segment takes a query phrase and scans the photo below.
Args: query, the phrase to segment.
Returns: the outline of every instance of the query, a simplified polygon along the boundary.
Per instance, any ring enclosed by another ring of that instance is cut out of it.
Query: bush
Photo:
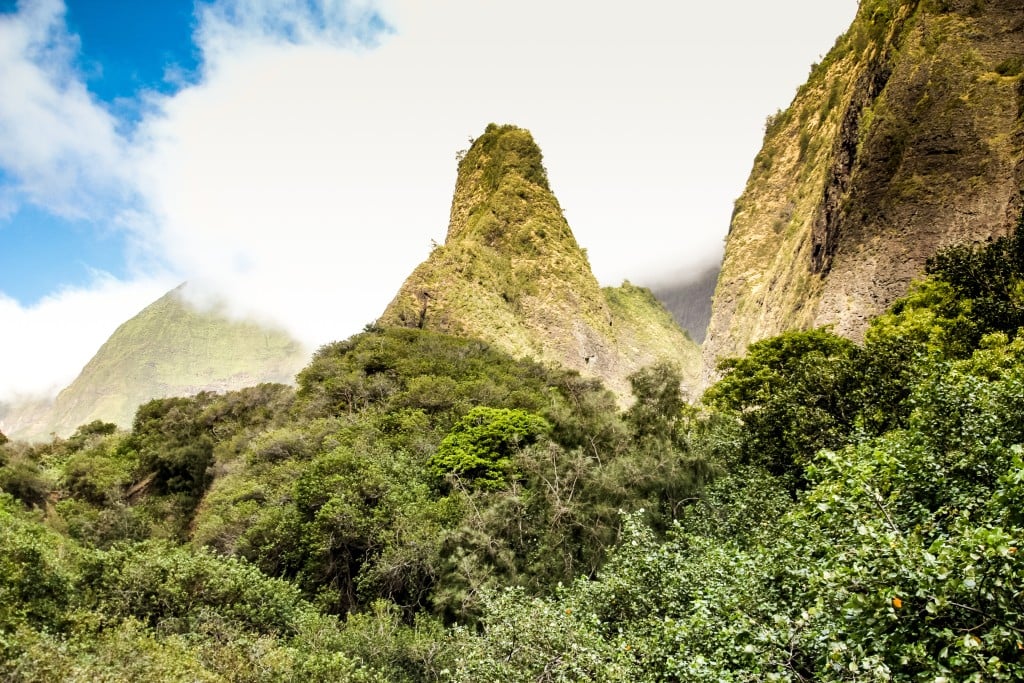
[[[746,462],[763,466],[776,475],[792,477],[799,482],[802,469],[820,448],[834,448],[844,443],[860,407],[858,366],[859,350],[853,343],[824,329],[803,332],[791,332],[752,344],[744,358],[724,360],[718,368],[724,372],[723,378],[706,392],[703,399],[709,405],[734,415],[744,424],[743,454]]]
[[[49,478],[37,462],[24,452],[10,455],[7,461],[0,469],[0,491],[4,491],[27,506],[43,508],[46,504],[53,487]]]
[[[532,443],[551,429],[549,423],[540,416],[523,411],[498,408],[476,407],[460,419],[440,444],[430,463],[432,470],[440,478],[452,477],[464,481],[477,488],[495,490],[505,486],[509,477],[515,474],[513,457],[519,450]]]

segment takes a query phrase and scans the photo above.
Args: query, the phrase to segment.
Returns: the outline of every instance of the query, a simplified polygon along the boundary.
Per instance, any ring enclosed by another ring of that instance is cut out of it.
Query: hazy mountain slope
[[[585,252],[578,245],[548,184],[540,150],[526,130],[491,124],[460,162],[447,239],[412,273],[379,320],[378,324],[428,328],[482,339],[513,355],[557,363],[600,378],[621,396],[629,393],[627,375],[660,359],[679,363],[691,379],[696,377],[700,351],[649,292],[630,285],[603,291],[592,274]]]
[[[691,273],[673,280],[650,285],[650,289],[669,311],[679,326],[683,329],[698,343],[704,342],[711,315],[711,303],[720,270],[720,263],[716,262],[695,275]]]
[[[798,92],[790,108],[771,118],[745,192],[736,203],[704,353],[706,369],[719,357],[740,354],[750,342],[790,329],[831,323],[839,333],[858,339],[869,318],[906,291],[909,281],[921,272],[925,260],[941,247],[1006,234],[1020,213],[1024,170],[1024,4],[1017,0],[946,0],[910,1],[864,0],[852,25]]]
[[[169,293],[120,326],[103,345],[74,381],[58,395],[48,410],[40,412],[39,406],[27,406],[28,412],[12,410],[5,420],[9,437],[25,439],[43,439],[54,433],[64,437],[78,426],[98,419],[128,427],[139,405],[154,398],[193,395],[201,391],[228,391],[265,382],[293,383],[295,375],[309,359],[310,353],[287,334],[251,323],[234,321],[218,313],[197,310],[183,299],[179,288]]]

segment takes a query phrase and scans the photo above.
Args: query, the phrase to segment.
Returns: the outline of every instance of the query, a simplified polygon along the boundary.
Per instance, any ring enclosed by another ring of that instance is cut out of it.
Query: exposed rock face
[[[741,354],[750,342],[795,328],[832,324],[837,332],[859,340],[869,319],[906,292],[909,282],[922,272],[925,261],[939,249],[952,244],[983,241],[1011,230],[1021,210],[1024,173],[1024,5],[1020,0],[903,0],[899,2],[864,0],[852,26],[800,90],[790,108],[769,120],[764,144],[733,216],[704,352],[706,382],[718,358]]]
[[[78,377],[49,404],[35,403],[10,407],[3,417],[4,431],[12,438],[31,440],[48,439],[52,434],[66,438],[80,425],[99,419],[129,428],[138,406],[154,398],[194,395],[202,391],[230,391],[265,382],[293,383],[295,375],[309,360],[310,352],[285,333],[252,323],[235,321],[215,312],[199,311],[184,300],[179,287],[159,299],[116,330],[84,368]]]
[[[720,262],[717,261],[695,274],[689,272],[673,281],[665,280],[658,284],[652,284],[650,288],[657,298],[665,305],[681,328],[698,343],[704,343],[711,314],[711,303],[720,270]]]
[[[675,361],[694,382],[699,370],[699,350],[649,291],[626,283],[622,287],[602,290],[592,273],[584,251],[578,245],[548,184],[540,152],[529,133],[517,127],[490,125],[461,160],[446,240],[411,274],[377,324],[426,328],[481,339],[513,355],[557,363],[599,378],[621,396],[629,395],[628,375],[658,360]]]

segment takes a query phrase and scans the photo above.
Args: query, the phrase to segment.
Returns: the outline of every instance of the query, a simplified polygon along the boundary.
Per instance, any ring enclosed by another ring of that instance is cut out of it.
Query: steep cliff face
[[[540,150],[526,130],[492,124],[460,161],[447,239],[411,274],[377,324],[427,328],[481,339],[511,354],[556,363],[599,378],[620,395],[628,395],[628,374],[661,359],[679,364],[692,383],[699,372],[699,350],[648,291],[628,284],[603,291],[592,273],[584,251],[578,245],[548,184]]]
[[[741,354],[749,343],[790,329],[829,324],[846,337],[860,338],[868,319],[905,292],[910,280],[921,273],[925,260],[946,245],[984,240],[1007,233],[1019,216],[1024,180],[1024,5],[1020,0],[863,0],[853,24],[800,90],[788,110],[768,119],[764,144],[733,215],[704,351],[706,381],[718,358]]]
[[[194,395],[202,391],[230,391],[265,382],[293,383],[295,375],[309,360],[310,352],[283,332],[251,323],[234,321],[216,312],[199,311],[182,298],[180,288],[168,293],[118,328],[83,369],[79,376],[49,404],[36,403],[10,407],[3,419],[5,431],[10,437],[28,440],[47,439],[53,434],[66,437],[81,425],[98,419],[129,428],[137,406],[154,398]]]
[[[711,314],[711,303],[720,270],[720,262],[716,261],[695,274],[689,273],[674,280],[667,279],[655,284],[651,284],[650,288],[655,295],[665,306],[682,329],[699,344],[704,342]]]

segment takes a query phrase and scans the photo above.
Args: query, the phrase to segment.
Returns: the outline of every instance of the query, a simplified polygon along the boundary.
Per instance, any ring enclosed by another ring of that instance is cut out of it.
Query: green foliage
[[[189,398],[169,398],[152,400],[138,409],[126,448],[138,454],[137,479],[155,492],[180,496],[186,514],[198,502],[213,478],[213,466],[218,456],[229,458],[238,455],[252,436],[274,425],[291,407],[293,394],[291,389],[282,385],[262,384],[257,386],[222,395],[205,392]]]
[[[6,681],[89,680],[123,680],[160,682],[169,680],[234,681],[289,680],[296,676],[315,681],[386,681],[343,652],[342,627],[299,598],[296,587],[266,577],[246,563],[163,543],[124,545],[109,552],[86,552],[17,508],[8,496],[0,496],[0,678]]]
[[[422,479],[423,471],[401,453],[379,447],[355,453],[342,448],[314,459],[295,484],[295,521],[300,543],[295,556],[302,559],[296,575],[300,584],[311,592],[319,592],[322,603],[339,612],[353,610],[366,597],[368,602],[379,595],[412,607],[423,609],[428,590],[437,572],[442,525],[452,512],[448,500],[434,500]]]
[[[321,348],[314,356],[309,366],[298,375],[298,407],[305,415],[316,416],[351,414],[367,408],[397,406],[422,409],[428,414],[463,413],[475,404],[504,405],[532,409],[546,404],[544,370],[532,363],[514,360],[480,342],[422,330],[390,328],[367,332]]]
[[[112,434],[117,431],[117,425],[99,420],[95,420],[87,424],[84,424],[78,427],[72,436],[67,439],[66,446],[70,451],[79,450],[87,445],[91,440]]]
[[[20,450],[5,456],[0,467],[0,491],[6,492],[27,506],[40,508],[44,507],[52,487],[52,483],[38,461],[34,458],[32,453]]]
[[[763,681],[767,680],[880,681],[1011,681],[1024,677],[1024,615],[1019,604],[1024,568],[1018,552],[1024,531],[1024,336],[1000,329],[1000,317],[972,317],[976,302],[1002,307],[1015,291],[1004,242],[987,253],[964,250],[939,259],[949,280],[928,281],[873,324],[862,349],[820,331],[788,335],[751,347],[749,358],[728,364],[730,371],[707,399],[721,410],[685,428],[684,446],[719,454],[738,448],[742,455],[724,458],[730,472],[705,488],[700,503],[685,510],[666,538],[658,538],[637,514],[629,518],[620,543],[596,580],[584,578],[548,599],[506,593],[488,600],[480,634],[460,633],[466,658],[461,669],[514,680],[502,664],[519,658],[532,675],[562,674],[567,652],[591,665],[587,675],[563,674],[563,679],[605,677],[610,680]],[[787,451],[800,456],[804,489],[792,497],[773,469]],[[763,414],[780,416],[778,439],[788,439],[788,450],[772,443]],[[749,450],[752,438],[779,449],[772,458],[754,458]],[[830,406],[821,415],[805,411],[814,405]],[[814,450],[812,436],[830,447]],[[553,615],[573,615],[555,626]],[[973,275],[958,281],[964,264]],[[1008,286],[991,271],[1007,273]]]
[[[853,343],[826,330],[818,329],[805,332],[793,332],[752,344],[744,358],[724,360],[720,365],[724,378],[705,393],[704,401],[713,407],[735,413],[744,426],[743,454],[745,461],[763,466],[776,475],[797,477],[812,455],[821,448],[835,447],[843,443],[858,409],[857,382],[858,349]]]
[[[153,400],[138,409],[133,426],[130,446],[139,453],[139,465],[143,473],[154,473],[154,487],[165,493],[183,493],[192,497],[200,496],[210,480],[207,470],[213,463],[213,440],[197,418],[211,396],[204,394],[192,398],[170,398]]]
[[[927,272],[950,285],[958,301],[970,300],[969,314],[963,315],[962,324],[972,326],[971,346],[976,345],[981,336],[992,331],[1015,333],[1024,323],[1024,217],[1011,235],[1002,237],[982,248],[968,246],[951,248],[939,253],[927,263]]]
[[[616,534],[619,507],[632,509],[642,500],[666,519],[684,497],[691,496],[708,475],[673,445],[681,412],[663,420],[653,415],[655,399],[682,407],[677,373],[652,392],[645,438],[636,442],[610,394],[595,381],[510,358],[478,343],[418,329],[375,329],[321,350],[300,378],[295,424],[252,439],[242,460],[212,486],[194,520],[195,540],[249,559],[269,574],[294,580],[309,596],[331,611],[357,613],[383,597],[407,618],[427,610],[448,620],[472,621],[480,608],[480,592],[490,586],[523,585],[534,591],[596,569]],[[637,473],[639,442],[654,444]]]
[[[248,680],[459,681],[493,680],[722,681],[1012,681],[1024,678],[1024,563],[1024,337],[1016,327],[1022,267],[1017,236],[984,247],[945,252],[930,264],[932,276],[872,324],[861,346],[822,330],[792,333],[754,344],[746,357],[725,362],[723,378],[697,407],[683,402],[678,368],[659,364],[631,377],[635,401],[623,412],[596,382],[498,354],[482,344],[417,330],[373,330],[321,350],[302,377],[298,394],[272,384],[228,395],[159,400],[141,408],[131,434],[96,423],[43,447],[0,444],[0,483],[20,497],[0,496],[0,676],[7,680]]]
[[[451,680],[468,683],[485,680],[506,683],[528,681],[627,681],[629,652],[617,652],[614,644],[604,639],[596,629],[590,628],[596,620],[590,615],[578,616],[568,604],[531,598],[518,589],[489,595],[486,604],[487,617],[483,624],[484,639],[463,630],[455,632],[459,654]]]
[[[55,533],[44,528],[32,519],[19,514],[16,503],[8,495],[0,494],[0,636],[21,624],[42,627],[58,627],[65,621],[67,604],[73,592],[73,579],[65,567],[63,557],[67,544]]]
[[[63,467],[63,489],[72,496],[95,505],[114,505],[124,500],[126,491],[131,484],[137,465],[136,453],[128,447],[127,436],[100,441],[89,448],[77,451],[66,460]]]
[[[667,364],[660,364],[640,370],[629,378],[635,400],[626,413],[625,418],[637,439],[672,440],[676,426],[682,416],[685,403],[681,393],[682,377],[678,368]]]
[[[485,189],[489,191],[497,190],[502,179],[511,175],[521,177],[545,190],[549,189],[546,170],[543,165],[541,153],[528,131],[509,125],[499,125],[492,123],[487,126],[484,134],[477,138],[464,158],[459,163],[459,174],[466,173],[469,169],[478,168]]]
[[[519,597],[491,605],[483,623],[495,623],[465,647],[471,666],[493,666],[523,652],[556,668],[570,649],[595,667],[624,666],[617,678],[630,681],[895,680],[1018,680],[1024,671],[1019,593],[1024,583],[1024,567],[1017,550],[1024,535],[1020,504],[1024,495],[1024,448],[1021,441],[1022,343],[993,337],[969,359],[935,365],[929,379],[914,388],[910,426],[878,437],[860,436],[840,451],[825,450],[811,461],[807,491],[794,503],[770,479],[741,468],[707,490],[708,510],[697,508],[662,542],[634,517],[598,581],[580,581],[552,600]],[[568,609],[574,617],[553,645],[533,628],[552,630],[551,615]]]
[[[186,633],[195,630],[198,621],[225,621],[247,631],[288,636],[294,635],[297,629],[296,618],[305,607],[295,586],[265,577],[256,568],[241,560],[219,558],[204,550],[191,551],[165,542],[149,542],[116,549],[96,555],[82,570],[84,582],[91,594],[93,609],[115,620],[131,617],[164,632]]]
[[[450,680],[450,673],[456,654],[452,647],[451,638],[441,623],[424,614],[418,614],[411,624],[404,618],[403,610],[386,600],[376,600],[365,613],[351,615],[346,621],[344,629],[339,638],[339,649],[359,661],[365,662],[381,680],[396,683],[410,681],[429,681]]]
[[[483,489],[498,489],[505,486],[508,478],[515,475],[513,460],[515,454],[535,441],[550,429],[550,425],[540,416],[516,409],[475,407],[458,421],[440,443],[429,464],[438,477],[455,477]]]

